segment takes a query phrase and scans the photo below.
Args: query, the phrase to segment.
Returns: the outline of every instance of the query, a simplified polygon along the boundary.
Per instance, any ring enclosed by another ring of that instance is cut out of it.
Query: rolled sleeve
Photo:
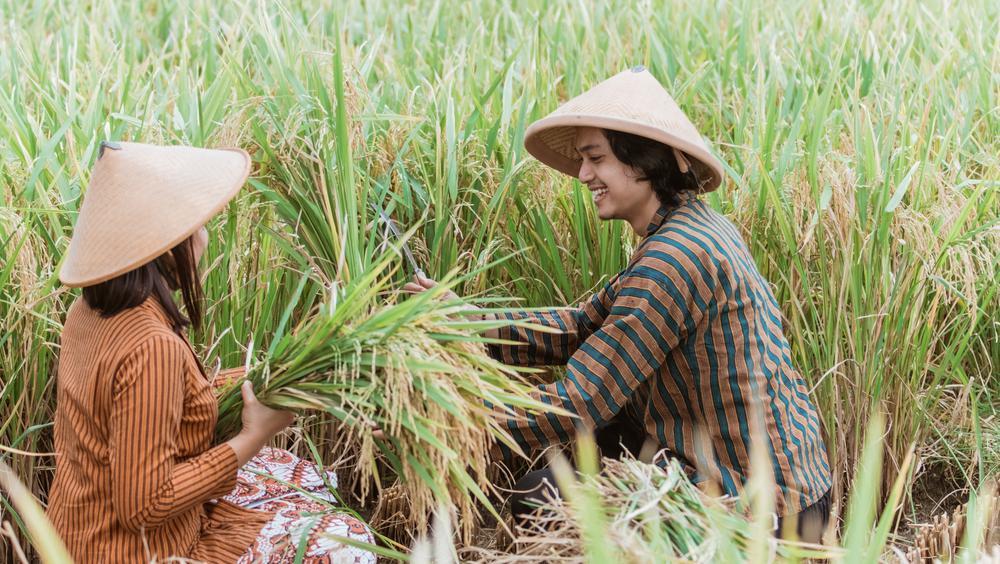
[[[631,396],[644,382],[658,373],[670,352],[690,330],[700,322],[704,308],[704,299],[686,272],[677,271],[675,276],[666,275],[663,268],[654,269],[639,263],[622,275],[612,291],[606,317],[600,327],[585,339],[568,360],[566,377],[558,381],[538,386],[537,398],[562,408],[572,415],[532,414],[517,410],[507,421],[508,430],[521,446],[530,449],[540,448],[555,442],[565,442],[573,437],[580,426],[599,428],[612,419],[626,404]]]

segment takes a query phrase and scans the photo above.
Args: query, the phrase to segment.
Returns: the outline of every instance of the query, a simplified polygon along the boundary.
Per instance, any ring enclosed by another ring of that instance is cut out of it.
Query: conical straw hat
[[[120,143],[102,143],[101,153],[94,167],[60,273],[60,279],[67,286],[80,287],[98,284],[150,262],[191,235],[223,208],[245,182],[250,172],[250,157],[245,151],[238,149],[215,150],[178,146],[159,146],[124,142]]]
[[[645,68],[640,66],[622,72],[600,83],[584,93],[566,102],[546,117],[531,124],[525,134],[525,148],[543,163],[576,178],[582,164],[574,146],[577,127],[594,127],[630,133],[658,141],[674,148],[681,170],[690,164],[700,183],[702,192],[712,191],[721,184],[723,173],[721,162],[713,156],[695,127],[662,86]]]

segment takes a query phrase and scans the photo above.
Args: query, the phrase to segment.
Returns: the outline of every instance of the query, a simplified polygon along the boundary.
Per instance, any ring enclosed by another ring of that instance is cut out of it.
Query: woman
[[[831,478],[817,415],[803,381],[791,364],[789,346],[782,332],[779,306],[734,226],[696,197],[721,185],[722,167],[668,93],[645,69],[639,67],[619,74],[570,101],[526,130],[525,147],[540,161],[578,179],[590,189],[599,218],[625,220],[642,239],[627,267],[578,308],[507,314],[508,319],[525,319],[549,329],[544,332],[509,325],[491,334],[517,345],[491,345],[490,354],[512,365],[566,364],[566,378],[538,387],[538,394],[573,414],[569,417],[552,414],[535,416],[516,410],[506,423],[521,447],[528,451],[571,440],[579,426],[597,429],[597,442],[606,456],[616,456],[626,449],[637,455],[644,443],[685,464],[694,481],[733,496],[740,495],[750,474],[750,445],[765,446],[773,474],[777,512],[782,532],[817,542],[828,519]],[[522,517],[554,482],[548,469],[531,472],[518,482],[511,506],[516,518]],[[435,282],[421,277],[404,288],[412,293],[434,286]]]
[[[244,183],[251,167],[245,151],[103,143],[59,277],[66,286],[82,287],[82,297],[71,304],[61,337],[55,422],[56,473],[49,497],[48,514],[75,559],[80,562],[144,562],[179,557],[212,562],[292,561],[302,535],[308,534],[307,562],[346,561],[375,562],[372,553],[334,543],[320,536],[324,531],[372,543],[371,533],[353,516],[329,513],[322,501],[333,501],[324,481],[335,485],[335,476],[280,450],[262,447],[294,420],[291,413],[269,409],[257,401],[249,381],[243,383],[242,432],[218,446],[211,444],[218,412],[213,387],[185,336],[185,327],[200,325],[202,293],[197,264],[207,245],[206,222],[226,205]],[[186,316],[174,301],[173,292],[180,290]],[[257,476],[261,471],[276,475],[280,480]]]

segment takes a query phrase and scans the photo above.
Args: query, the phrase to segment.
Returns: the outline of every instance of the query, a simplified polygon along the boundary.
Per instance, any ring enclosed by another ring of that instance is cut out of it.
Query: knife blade
[[[427,278],[423,271],[418,265],[407,242],[402,239],[402,236],[392,220],[375,202],[370,205],[378,215],[380,220],[392,234],[401,244],[401,248],[405,257],[415,274],[423,278]]]

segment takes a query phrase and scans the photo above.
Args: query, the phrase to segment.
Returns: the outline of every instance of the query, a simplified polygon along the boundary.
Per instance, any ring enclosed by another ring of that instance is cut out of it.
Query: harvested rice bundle
[[[528,518],[526,525],[518,528],[510,550],[492,550],[469,548],[462,551],[462,561],[499,563],[510,562],[585,562],[593,559],[594,545],[589,546],[586,537],[596,531],[601,533],[601,550],[609,560],[621,562],[661,562],[665,561],[712,562],[747,561],[747,548],[752,544],[752,523],[743,515],[733,510],[734,501],[710,497],[691,484],[679,462],[672,460],[664,468],[632,459],[621,460],[604,458],[600,473],[577,475],[580,481],[566,499],[551,500],[544,505],[546,509]],[[771,538],[769,553],[773,559],[824,556],[821,551],[811,550]]]
[[[410,505],[411,526],[423,531],[431,510],[440,503],[455,508],[452,517],[469,539],[478,519],[477,500],[495,515],[485,493],[492,487],[487,479],[489,451],[495,439],[517,449],[505,428],[486,405],[516,405],[531,410],[552,409],[529,396],[530,387],[516,372],[486,355],[475,330],[496,326],[496,322],[471,321],[456,315],[463,304],[439,302],[448,285],[389,306],[374,307],[381,290],[387,287],[387,259],[344,289],[332,292],[328,303],[275,341],[268,353],[248,369],[247,378],[252,381],[258,398],[268,405],[296,411],[319,410],[335,416],[361,446],[359,470],[363,497],[378,478],[376,449],[391,466]],[[221,393],[217,435],[222,440],[240,429],[241,397],[237,386],[232,385]],[[385,432],[386,440],[373,439],[372,429],[377,426]]]

